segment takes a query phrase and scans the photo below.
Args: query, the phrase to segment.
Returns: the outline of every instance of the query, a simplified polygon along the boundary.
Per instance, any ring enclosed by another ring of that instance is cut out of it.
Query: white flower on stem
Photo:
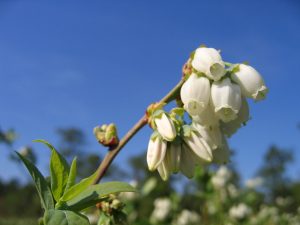
[[[221,123],[221,128],[224,134],[228,137],[229,137],[235,133],[241,126],[246,124],[246,123],[250,118],[249,111],[249,107],[247,101],[245,97],[242,97],[242,100],[241,107],[238,114],[236,119],[233,120],[226,123]]]
[[[252,67],[248,65],[242,64],[241,63],[238,67],[238,71],[232,74],[231,77],[234,81],[240,85],[242,93],[245,97],[252,98],[257,101],[260,100],[264,99],[268,91],[268,89],[265,85],[264,81],[260,74]]]
[[[156,138],[150,138],[149,145],[148,143],[147,157],[147,161],[148,167],[150,171],[154,171],[164,159],[166,153],[167,143],[159,137],[154,137]]]
[[[202,125],[198,123],[193,122],[193,126],[205,140],[210,146],[213,149],[215,149],[221,146],[222,144],[223,139],[221,131],[219,127],[220,126],[211,126],[207,127]]]
[[[211,93],[212,103],[215,108],[215,112],[220,119],[224,122],[228,122],[235,119],[236,118],[241,106],[241,91],[239,86],[235,84],[232,83],[229,78],[226,78],[221,81],[215,82],[212,85],[211,89]]]
[[[209,80],[205,77],[199,77],[194,72],[183,85],[180,92],[182,102],[183,102],[185,110],[192,116],[197,115],[203,111],[207,106],[209,101],[210,95],[210,84]]]
[[[195,130],[189,126],[185,125],[184,128],[185,131],[186,129],[183,139],[184,141],[197,156],[202,159],[206,161],[211,162],[212,160],[212,152],[211,148],[205,140],[199,133],[199,132]]]
[[[213,151],[213,162],[219,164],[225,164],[229,162],[230,154],[231,154],[230,151],[226,138],[223,135],[222,141],[222,145],[218,147],[218,148]]]
[[[205,109],[200,113],[198,115],[192,116],[193,123],[194,122],[195,122],[207,127],[212,126],[218,126],[219,124],[219,119],[214,111],[214,108],[211,102],[209,102],[209,103]]]
[[[165,140],[170,141],[174,140],[176,136],[176,130],[173,121],[167,116],[165,112],[162,112],[162,113],[154,118],[154,121],[158,132]]]
[[[215,81],[219,80],[222,76],[223,77],[226,72],[225,67],[225,65],[220,54],[216,49],[212,48],[209,48],[201,47],[197,49],[196,49],[192,63],[193,68],[200,72],[205,74],[206,76]]]
[[[175,140],[174,142],[168,143],[168,145],[165,156],[163,160],[159,165],[157,169],[161,177],[164,181],[168,180],[170,175],[173,173],[177,173],[180,169],[181,151],[181,143],[177,143]]]

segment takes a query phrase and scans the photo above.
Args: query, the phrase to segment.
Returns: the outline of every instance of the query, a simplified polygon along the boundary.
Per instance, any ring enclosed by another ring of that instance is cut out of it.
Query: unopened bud
[[[119,143],[119,139],[117,133],[117,129],[115,125],[115,124],[112,123],[108,125],[104,124],[105,125],[95,127],[93,131],[95,136],[99,143],[105,146],[111,147],[116,145]]]
[[[123,203],[119,200],[118,199],[114,199],[111,204],[111,206],[112,208],[118,210],[116,209],[121,209],[123,207]]]
[[[152,117],[152,116],[156,110],[159,110],[163,108],[164,104],[165,103],[161,103],[157,102],[158,103],[153,103],[149,105],[146,111],[146,114],[148,118]]]
[[[183,77],[185,77],[187,79],[190,74],[191,74],[193,70],[192,68],[191,61],[192,61],[190,57],[187,62],[183,65],[182,72]]]

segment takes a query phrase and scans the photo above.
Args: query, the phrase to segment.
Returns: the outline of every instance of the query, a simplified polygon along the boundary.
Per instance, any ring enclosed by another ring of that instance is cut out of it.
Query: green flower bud
[[[116,199],[114,199],[111,204],[111,208],[118,210],[118,209],[122,209],[123,208],[123,204],[120,200]]]
[[[117,133],[117,128],[116,128],[115,124],[112,123],[108,125],[105,124],[100,127],[100,126],[95,127],[93,131],[95,136],[99,143],[105,146],[111,147],[116,145],[119,143],[119,139]]]

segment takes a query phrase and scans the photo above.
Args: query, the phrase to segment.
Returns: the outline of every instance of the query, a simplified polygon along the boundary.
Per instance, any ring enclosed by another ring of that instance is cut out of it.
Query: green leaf
[[[77,196],[78,195],[88,187],[93,184],[93,183],[97,176],[98,172],[98,169],[96,172],[89,177],[81,180],[80,182],[74,185],[67,190],[61,198],[60,201],[67,201]]]
[[[50,209],[54,209],[54,202],[50,187],[49,187],[47,182],[43,176],[37,168],[28,160],[24,157],[18,153],[17,153],[20,159],[21,159],[28,170],[34,182],[39,196],[41,200],[42,207],[46,210]]]
[[[69,175],[66,186],[65,191],[66,192],[73,186],[74,186],[76,180],[77,170],[77,158],[75,157],[72,162]]]
[[[50,211],[46,211],[44,217],[44,221],[45,225],[90,225],[88,218],[83,215],[82,214],[71,211],[63,210],[48,210]]]
[[[97,225],[110,225],[111,223],[111,217],[107,215],[102,212],[100,215]]]
[[[57,151],[51,144],[44,140],[35,140],[35,142],[39,142],[44,144],[48,146],[51,151],[50,167],[51,181],[51,187],[53,195],[55,200],[58,201],[63,194],[67,183],[70,169],[68,164],[64,157],[60,154]]]
[[[64,203],[64,206],[68,208],[68,209],[77,210],[82,210],[89,207],[94,205],[102,199],[110,194],[112,194],[122,192],[134,192],[137,190],[128,184],[123,182],[107,182],[105,183],[104,183],[93,185],[84,190],[84,191],[75,197]]]

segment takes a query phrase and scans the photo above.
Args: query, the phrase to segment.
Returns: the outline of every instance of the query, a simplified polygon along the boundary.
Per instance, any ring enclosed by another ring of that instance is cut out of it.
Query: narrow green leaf
[[[98,171],[97,171],[89,177],[81,180],[80,182],[74,185],[67,190],[61,198],[60,201],[67,201],[73,198],[78,195],[88,187],[93,184],[94,180],[95,180],[98,173]]]
[[[122,192],[134,192],[137,190],[127,183],[121,182],[105,182],[107,183],[103,183],[90,186],[75,197],[64,203],[64,206],[72,210],[82,210],[89,207],[94,205],[102,199],[111,194]]]
[[[77,170],[77,158],[75,157],[72,162],[69,175],[66,186],[65,191],[66,192],[73,186],[74,186],[76,180]]]
[[[16,152],[21,160],[22,160],[24,164],[28,170],[34,182],[39,196],[41,200],[42,207],[46,210],[50,209],[54,209],[54,202],[50,187],[49,187],[47,182],[43,176],[37,168],[28,160],[17,152]]]
[[[63,210],[48,210],[50,211],[46,211],[44,215],[44,224],[47,225],[90,225],[88,218],[82,214],[71,211]]]
[[[55,200],[58,201],[63,194],[67,183],[70,169],[68,164],[64,157],[59,153],[57,151],[51,144],[44,140],[35,140],[35,142],[39,142],[44,144],[48,146],[51,151],[50,169],[51,179],[51,187],[53,195]]]

